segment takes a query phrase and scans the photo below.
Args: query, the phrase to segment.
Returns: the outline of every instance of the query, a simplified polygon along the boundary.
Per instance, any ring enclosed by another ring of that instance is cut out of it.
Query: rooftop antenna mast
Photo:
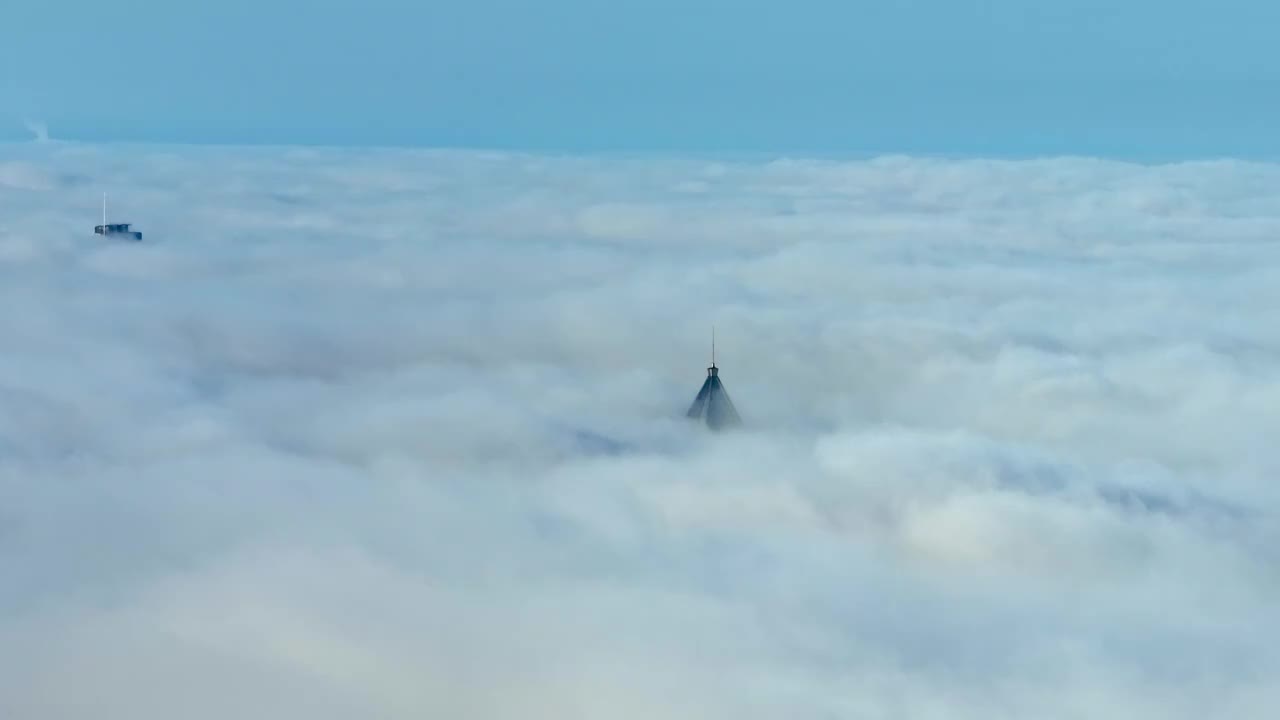
[[[107,218],[107,194],[105,191],[103,194],[103,207],[102,211],[103,215],[103,229],[104,233],[106,232]]]
[[[712,328],[711,351],[712,367],[715,368],[715,327],[713,324]]]

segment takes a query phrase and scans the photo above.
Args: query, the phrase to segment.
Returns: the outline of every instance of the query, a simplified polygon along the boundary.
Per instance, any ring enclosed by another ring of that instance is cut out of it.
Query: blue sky
[[[1271,41],[1280,7],[1262,0],[1031,3],[1023,0],[866,2],[829,0],[761,1],[589,0],[426,2],[384,0],[295,2],[232,0],[196,5],[141,0],[10,3],[0,14],[1,139],[21,139],[26,117],[45,121],[56,139],[203,142],[444,145],[584,150],[907,152],[1012,155],[1067,153],[1156,158],[1279,155],[1280,53]]]

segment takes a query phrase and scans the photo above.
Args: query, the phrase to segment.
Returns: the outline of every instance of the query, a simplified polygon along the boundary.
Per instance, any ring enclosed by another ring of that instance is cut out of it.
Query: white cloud
[[[569,717],[1260,718],[1280,700],[1277,546],[1280,333],[1276,324],[1280,168],[1236,162],[1141,166],[1078,158],[1012,162],[884,158],[855,162],[562,157],[455,152],[52,145],[0,147],[0,680],[0,716],[20,718]],[[720,438],[695,431],[680,416],[700,385],[713,321],[724,379],[749,428]],[[112,192],[113,217],[145,232],[141,245],[93,236],[101,190]]]

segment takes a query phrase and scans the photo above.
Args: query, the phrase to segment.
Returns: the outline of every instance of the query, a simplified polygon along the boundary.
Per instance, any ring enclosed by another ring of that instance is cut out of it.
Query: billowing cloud
[[[1146,166],[1082,159],[999,161],[891,157],[857,161],[558,156],[470,152],[261,148],[90,147],[58,144],[3,147],[0,165],[0,716],[11,718],[994,718],[1264,718],[1279,704],[1280,496],[1280,324],[1280,167],[1233,161]],[[681,417],[702,379],[714,323],[722,376],[748,426],[717,437]],[[145,232],[142,244],[94,237],[101,191],[111,192],[113,218]]]

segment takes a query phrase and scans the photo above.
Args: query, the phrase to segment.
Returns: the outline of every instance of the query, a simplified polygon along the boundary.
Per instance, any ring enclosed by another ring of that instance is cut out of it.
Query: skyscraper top
[[[740,426],[742,422],[719,376],[715,360],[714,327],[712,333],[712,363],[707,369],[707,377],[688,411],[687,416],[704,422],[713,430],[720,430]]]

